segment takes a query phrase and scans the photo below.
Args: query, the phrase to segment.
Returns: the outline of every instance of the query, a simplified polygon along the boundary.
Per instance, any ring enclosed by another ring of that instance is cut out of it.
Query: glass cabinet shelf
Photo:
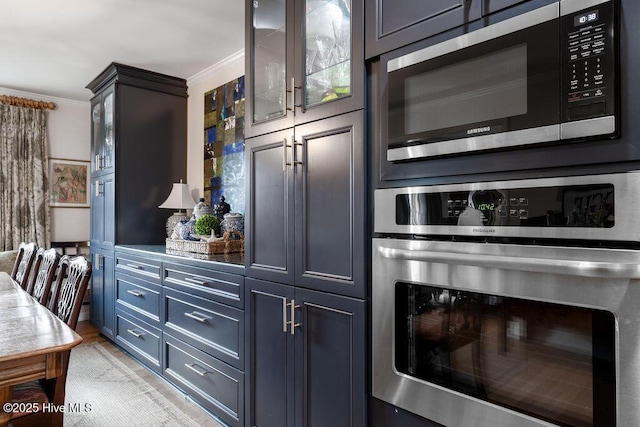
[[[305,105],[310,106],[349,96],[351,92],[351,6],[349,0],[337,0],[325,1],[315,0],[306,2],[305,29],[306,59],[305,64]]]

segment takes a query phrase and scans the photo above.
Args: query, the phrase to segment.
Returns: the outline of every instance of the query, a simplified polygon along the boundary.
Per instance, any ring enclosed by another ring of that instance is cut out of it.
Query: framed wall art
[[[55,207],[89,207],[89,161],[49,158],[49,165],[50,206]]]

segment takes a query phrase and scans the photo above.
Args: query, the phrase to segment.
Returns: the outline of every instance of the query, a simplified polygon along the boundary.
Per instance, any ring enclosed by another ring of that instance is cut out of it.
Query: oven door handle
[[[413,250],[379,247],[378,251],[383,258],[393,259],[462,265],[543,273],[560,274],[574,276],[604,278],[617,278],[640,279],[640,264],[607,262],[584,261],[572,260],[502,256],[476,254]]]

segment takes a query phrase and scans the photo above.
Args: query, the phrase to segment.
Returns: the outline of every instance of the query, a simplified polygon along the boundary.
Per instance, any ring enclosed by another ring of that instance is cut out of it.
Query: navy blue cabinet
[[[161,261],[142,256],[138,256],[116,250],[114,267],[115,275],[114,298],[116,319],[114,337],[115,342],[137,357],[141,361],[151,369],[159,373],[161,372],[161,359],[162,339],[161,328],[164,311],[162,306],[161,279],[160,275]]]
[[[94,93],[91,103],[91,253],[95,264],[99,258],[104,267],[92,279],[92,322],[108,337],[114,339],[114,295],[116,287],[114,268],[114,245],[119,244],[143,244],[164,243],[166,219],[171,213],[157,208],[167,196],[173,183],[186,178],[186,150],[185,146],[187,126],[186,80],[164,75],[116,63],[112,63],[86,87]]]
[[[283,131],[248,139],[246,149],[248,163],[247,188],[245,265],[247,276],[318,290],[362,298],[365,294],[366,260],[365,240],[366,230],[363,112],[354,112],[299,126],[290,131]]]
[[[365,57],[369,59],[428,37],[466,24],[481,17],[481,0],[447,0],[425,1],[401,0],[366,0],[365,9],[366,14],[365,47]]]
[[[91,282],[90,305],[90,318],[92,323],[99,328],[100,332],[110,339],[114,339],[115,319],[115,301],[114,296],[115,289],[114,285],[115,280],[114,275],[114,254],[112,250],[91,247],[91,258],[93,270]]]
[[[116,245],[115,250],[115,313],[114,341],[147,367],[161,376],[228,425],[234,427],[244,427],[245,366],[244,281],[240,255],[235,263],[226,264],[200,260],[195,257],[168,255],[163,245]],[[114,312],[112,298],[110,311]]]
[[[366,336],[365,301],[258,280],[246,279],[245,284],[247,353],[246,420],[250,426],[328,426],[345,427],[366,425],[366,364],[365,360]]]

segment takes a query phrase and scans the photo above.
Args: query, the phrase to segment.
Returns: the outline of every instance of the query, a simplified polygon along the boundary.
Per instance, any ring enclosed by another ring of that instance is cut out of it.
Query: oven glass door
[[[395,283],[395,367],[398,372],[451,389],[458,392],[560,425],[573,426],[615,425],[615,373],[613,368],[615,333],[615,320],[613,314],[607,311],[491,295],[402,282]]]
[[[554,19],[475,44],[463,49],[458,48],[441,55],[437,45],[431,48],[437,56],[418,62],[409,54],[402,58],[387,59],[388,77],[388,99],[387,108],[389,161],[401,160],[482,149],[499,148],[503,145],[518,145],[545,140],[559,140],[560,102],[560,78],[559,19]],[[509,140],[486,137],[515,131],[521,132]],[[434,144],[443,141],[468,141],[477,138],[473,144]],[[508,25],[502,30],[513,31],[512,26]]]

